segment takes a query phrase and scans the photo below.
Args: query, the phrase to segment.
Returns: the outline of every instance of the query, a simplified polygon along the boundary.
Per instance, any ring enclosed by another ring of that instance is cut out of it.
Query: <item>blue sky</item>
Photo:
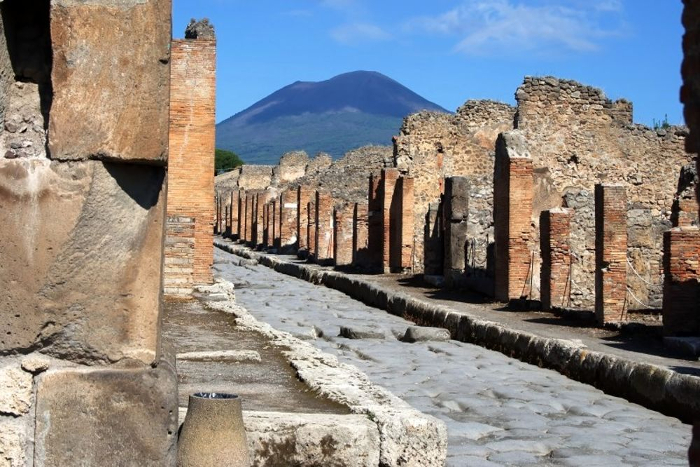
[[[453,111],[467,99],[489,98],[514,104],[514,93],[525,75],[554,75],[602,88],[611,99],[624,98],[634,101],[635,121],[649,125],[667,115],[670,123],[682,123],[682,108],[679,102],[681,51],[681,0],[276,0],[173,0],[173,37],[182,37],[189,19],[208,17],[216,27],[218,42],[217,122],[246,108],[276,90],[295,81],[322,81],[344,72],[359,70],[378,71],[398,81],[424,97]]]

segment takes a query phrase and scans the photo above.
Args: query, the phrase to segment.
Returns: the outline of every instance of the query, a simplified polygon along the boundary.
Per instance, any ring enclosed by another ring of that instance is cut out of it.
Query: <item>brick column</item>
[[[381,176],[375,174],[370,176],[369,183],[367,221],[368,234],[367,257],[367,266],[371,269],[382,271],[383,257],[383,240],[384,236],[383,227],[383,199],[381,189]]]
[[[371,262],[368,249],[369,245],[368,214],[368,202],[356,203],[354,207],[353,218],[353,231],[352,254],[352,264],[359,267],[364,268],[371,266]]]
[[[253,198],[253,210],[252,221],[251,238],[250,242],[252,247],[255,248],[260,243],[260,239],[262,235],[262,223],[261,208],[260,204],[261,198],[260,193],[256,193]]]
[[[333,198],[328,192],[316,191],[315,214],[316,227],[315,232],[315,251],[314,260],[319,264],[327,264],[332,262],[333,248],[332,244],[333,226]]]
[[[316,193],[314,192],[307,206],[308,218],[307,234],[308,256],[310,259],[314,259],[316,254],[317,227],[316,218]]]
[[[334,266],[339,267],[348,266],[352,264],[353,260],[354,234],[354,222],[355,204],[345,204],[334,209],[334,219],[333,226],[334,230],[333,237],[333,252]]]
[[[496,145],[496,156],[494,174],[494,225],[495,247],[495,298],[503,302],[528,296],[530,291],[529,282],[532,263],[532,254],[529,246],[533,205],[533,166],[524,136],[517,130],[499,134]]]
[[[595,221],[596,237],[595,241],[596,255],[595,284],[595,306],[596,318],[599,324],[603,324],[622,320],[626,311],[627,283],[627,204],[625,187],[618,185],[606,185],[596,184],[595,189]]]
[[[236,231],[237,236],[237,240],[243,239],[245,232],[245,224],[246,206],[245,202],[246,194],[244,190],[239,190],[238,195],[238,219]]]
[[[280,247],[288,249],[294,248],[298,241],[297,228],[298,209],[297,208],[297,192],[290,190],[286,190],[281,194],[280,209]]]
[[[308,235],[309,213],[308,206],[311,195],[311,191],[308,187],[300,185],[297,189],[297,204],[298,208],[297,213],[297,220],[298,250],[308,249]]]
[[[194,261],[191,285],[198,283],[210,283],[214,280],[212,275],[213,255],[213,236],[215,211],[214,200],[215,105],[216,77],[216,39],[185,39],[173,41],[171,47],[171,60],[170,107],[167,217],[178,218],[184,216],[194,218]]]
[[[231,235],[233,239],[237,239],[239,232],[239,215],[240,203],[239,199],[240,195],[240,190],[234,190],[231,194]]]
[[[399,208],[398,219],[399,225],[397,230],[396,245],[398,246],[396,262],[397,270],[404,271],[412,269],[413,265],[413,247],[414,221],[414,179],[411,177],[401,177],[397,183],[397,189],[400,196],[399,201]]]
[[[254,215],[254,194],[250,192],[246,194],[246,210],[245,229],[244,241],[249,244],[252,240],[252,231]]]
[[[380,193],[382,204],[382,269],[384,273],[391,273],[391,255],[392,239],[396,238],[396,234],[398,227],[398,220],[396,215],[392,216],[392,204],[396,213],[395,187],[399,177],[399,173],[398,169],[389,168],[391,169],[383,169],[381,174]]]
[[[447,287],[460,287],[465,285],[465,247],[467,239],[467,235],[469,204],[469,183],[467,177],[447,177],[445,181],[445,191],[443,204],[444,222],[444,275]]]
[[[262,243],[265,248],[270,248],[270,229],[269,231],[270,223],[270,218],[271,202],[263,204],[263,230]]]
[[[663,332],[665,336],[683,337],[688,336],[700,336],[700,308],[698,304],[698,275],[700,271],[700,232],[697,227],[673,228],[664,233],[664,254],[663,258],[664,274],[663,305]]]
[[[548,311],[554,308],[564,308],[568,306],[571,292],[570,287],[571,259],[570,246],[571,220],[573,216],[573,211],[568,209],[553,209],[540,213],[540,238],[542,261],[540,281],[541,285],[541,300],[543,310]]]

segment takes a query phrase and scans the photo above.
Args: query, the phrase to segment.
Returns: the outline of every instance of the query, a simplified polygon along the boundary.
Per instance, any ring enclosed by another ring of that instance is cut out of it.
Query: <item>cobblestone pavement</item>
[[[690,441],[690,427],[673,418],[667,417],[622,399],[609,396],[594,388],[568,379],[558,373],[526,364],[480,347],[455,341],[406,344],[397,339],[412,323],[356,301],[337,291],[314,285],[276,272],[216,249],[216,274],[236,284],[236,301],[258,319],[300,338],[313,339],[318,347],[361,369],[376,383],[382,385],[418,409],[444,420],[448,427],[448,466],[542,465],[616,466],[621,465],[687,465],[686,451]],[[338,337],[340,325],[385,332],[385,339],[349,339]]]

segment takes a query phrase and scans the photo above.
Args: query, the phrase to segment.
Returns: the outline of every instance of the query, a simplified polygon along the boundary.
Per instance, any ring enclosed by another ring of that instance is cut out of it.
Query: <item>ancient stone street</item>
[[[615,397],[611,397],[592,387],[572,381],[555,372],[532,366],[476,346],[455,341],[404,343],[397,339],[412,323],[356,301],[339,292],[280,274],[248,260],[217,250],[215,254],[215,274],[236,284],[236,301],[258,319],[300,338],[310,340],[322,350],[337,355],[340,360],[355,365],[376,383],[382,385],[418,409],[446,421],[449,435],[448,466],[534,465],[687,465],[686,451],[690,441],[690,427],[670,418]],[[350,339],[338,336],[342,325],[358,332],[369,330],[385,334],[385,338]]]

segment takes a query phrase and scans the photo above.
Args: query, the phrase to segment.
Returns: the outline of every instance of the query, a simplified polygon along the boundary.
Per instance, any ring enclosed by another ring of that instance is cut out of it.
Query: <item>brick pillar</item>
[[[354,224],[355,204],[345,204],[334,209],[334,220],[333,225],[334,229],[333,238],[333,252],[334,266],[339,267],[348,266],[352,264],[353,260],[354,232]]]
[[[215,111],[216,71],[216,39],[185,39],[173,41],[171,47],[170,115],[169,136],[167,215],[175,217],[186,216],[194,219],[194,263],[191,284],[212,282],[213,248],[213,236],[215,211],[214,196]]]
[[[239,190],[238,195],[238,219],[236,232],[237,236],[237,240],[243,239],[245,232],[245,224],[246,206],[245,202],[246,194],[244,190]]]
[[[399,175],[398,169],[388,168],[381,171],[380,194],[382,205],[382,269],[384,273],[391,273],[391,255],[392,239],[397,238],[398,220],[396,215],[392,216],[392,204],[394,207],[394,214],[396,214],[396,206],[397,202],[395,194],[395,190]]]
[[[261,217],[260,212],[260,202],[261,198],[259,193],[256,193],[253,197],[253,210],[252,221],[251,238],[250,242],[252,247],[255,248],[259,243],[259,239],[262,233]]]
[[[467,238],[469,203],[469,180],[465,177],[447,177],[445,181],[445,189],[443,205],[444,221],[444,275],[447,287],[463,287],[465,282],[465,249]]]
[[[246,193],[246,209],[245,230],[244,241],[249,244],[252,240],[252,230],[254,215],[254,210],[253,212],[254,204],[254,193]]]
[[[623,320],[626,309],[627,285],[627,208],[626,191],[624,186],[597,184],[595,188],[595,222],[596,236],[595,240],[596,258],[595,281],[595,306],[596,318],[599,324]]]
[[[237,239],[239,232],[239,217],[240,201],[239,203],[240,191],[235,189],[231,194],[231,236],[233,239]]]
[[[281,248],[286,249],[290,249],[295,248],[298,240],[297,229],[298,207],[297,200],[297,192],[290,190],[286,190],[281,194],[280,211],[280,240]]]
[[[698,275],[700,271],[700,232],[697,227],[673,228],[664,233],[664,254],[663,258],[664,274],[663,305],[663,332],[665,336],[683,337],[690,336],[700,336],[700,308],[698,304]]]
[[[540,240],[542,260],[541,272],[541,300],[543,310],[548,311],[554,308],[564,308],[569,305],[570,293],[571,254],[570,249],[571,220],[573,216],[573,210],[559,208],[541,212],[540,218]]]
[[[333,198],[329,193],[321,191],[316,191],[315,214],[315,221],[316,225],[315,234],[315,251],[314,260],[319,264],[329,264],[333,258],[333,241],[332,237],[333,233]]]
[[[307,234],[308,256],[310,259],[314,259],[316,254],[316,239],[317,235],[316,212],[316,193],[314,192],[307,206],[308,218]]]
[[[430,203],[426,218],[424,238],[424,275],[444,275],[444,247],[442,210],[442,203]]]
[[[353,214],[353,231],[352,254],[352,264],[359,267],[364,268],[371,266],[371,263],[368,249],[369,245],[368,231],[368,202],[355,203]]]
[[[369,177],[368,207],[367,218],[368,235],[367,256],[367,265],[370,269],[377,270],[382,270],[383,266],[383,240],[384,236],[383,227],[383,198],[381,192],[381,176],[376,174]]]
[[[280,196],[276,196],[272,202],[273,216],[272,214],[273,226],[273,247],[277,249],[281,248],[281,229],[280,208],[281,200]]]
[[[269,248],[270,245],[269,240],[270,239],[269,234],[270,234],[269,227],[269,219],[271,202],[268,202],[263,205],[263,227],[262,244],[265,248]]]
[[[503,302],[529,296],[531,279],[530,274],[533,259],[529,245],[531,228],[531,219],[533,208],[533,164],[523,135],[517,130],[499,134],[496,145],[496,156],[494,172],[494,225],[495,247],[495,298]]]
[[[399,195],[399,203],[398,224],[396,242],[398,248],[396,261],[397,269],[404,271],[412,269],[413,265],[413,245],[414,223],[414,179],[411,177],[401,177],[397,183],[397,191]]]
[[[311,195],[311,191],[308,187],[300,185],[297,189],[297,204],[298,208],[297,213],[297,226],[298,244],[297,248],[300,250],[304,249],[308,249],[308,235],[309,213],[308,207]]]

